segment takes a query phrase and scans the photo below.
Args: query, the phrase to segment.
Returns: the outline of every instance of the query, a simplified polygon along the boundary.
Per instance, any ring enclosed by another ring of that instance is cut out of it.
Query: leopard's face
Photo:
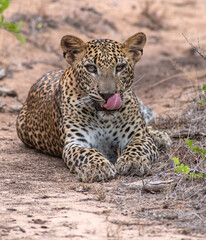
[[[79,88],[90,96],[95,103],[98,109],[102,109],[104,104],[112,96],[119,96],[123,98],[124,93],[129,89],[133,82],[134,73],[133,69],[135,64],[142,56],[142,50],[146,40],[144,33],[138,33],[127,40],[125,43],[121,44],[115,41],[106,39],[95,40],[85,43],[81,40],[72,36],[64,36],[61,43],[63,49],[65,58],[72,66],[75,77]]]

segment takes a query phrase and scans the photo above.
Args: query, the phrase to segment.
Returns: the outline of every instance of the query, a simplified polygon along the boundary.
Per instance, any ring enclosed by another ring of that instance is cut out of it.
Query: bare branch
[[[196,47],[190,42],[189,41],[186,36],[182,33],[182,35],[183,35],[185,39],[194,50],[205,60],[206,60],[206,57],[202,52],[200,48],[199,39],[198,42],[198,48]]]

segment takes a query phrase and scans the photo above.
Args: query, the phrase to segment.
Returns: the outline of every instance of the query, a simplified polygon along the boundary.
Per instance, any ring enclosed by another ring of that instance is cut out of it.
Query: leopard
[[[26,100],[17,117],[16,125],[18,137],[25,145],[50,155],[62,158],[71,173],[75,173],[80,181],[87,182],[107,181],[118,176],[128,175],[141,177],[151,172],[152,163],[159,160],[158,145],[170,146],[171,142],[169,136],[165,133],[154,130],[147,125],[153,117],[152,110],[141,102],[134,92],[132,85],[134,81],[134,66],[141,59],[146,41],[146,36],[142,31],[131,36],[123,43],[108,39],[99,39],[86,42],[76,36],[70,35],[63,36],[60,43],[64,58],[69,64],[68,70],[54,70],[44,75],[31,87]]]

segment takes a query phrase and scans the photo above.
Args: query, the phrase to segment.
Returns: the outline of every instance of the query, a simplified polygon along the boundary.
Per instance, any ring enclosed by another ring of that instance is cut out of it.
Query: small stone
[[[15,90],[11,90],[6,88],[1,88],[0,86],[0,96],[7,96],[16,97],[17,95],[16,91]]]
[[[163,217],[164,219],[173,220],[178,218],[178,214],[174,212],[169,212],[165,213]]]
[[[46,223],[46,221],[39,219],[35,219],[32,221],[36,224],[42,224]]]
[[[17,113],[22,109],[23,105],[21,104],[17,104],[19,105],[11,105],[10,110],[8,111],[13,112],[17,112]]]
[[[20,227],[21,228],[19,228],[21,232],[25,233],[26,232],[25,229],[24,229]]]
[[[2,80],[6,75],[6,71],[3,67],[3,69],[0,69],[0,80]]]
[[[49,227],[42,225],[41,228],[45,228],[44,229]]]
[[[11,208],[6,209],[9,211],[17,211],[17,209]]]

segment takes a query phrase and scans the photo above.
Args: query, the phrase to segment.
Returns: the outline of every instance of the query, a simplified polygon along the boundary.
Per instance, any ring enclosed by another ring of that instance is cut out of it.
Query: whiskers
[[[90,94],[90,98],[94,101],[98,102],[102,102],[103,100],[101,97],[95,94]]]
[[[135,90],[135,88],[138,84],[144,77],[146,75],[142,75],[141,77],[134,82],[133,82],[131,86],[126,89],[123,93],[123,96],[125,92],[126,93],[130,91],[131,89]]]
[[[102,103],[103,99],[94,91],[94,92],[90,90],[91,91],[87,91],[76,93],[72,96],[76,98],[73,98],[72,103],[74,105],[78,108],[78,107],[82,106],[86,105],[84,106],[92,105],[100,103]]]
[[[129,87],[124,91],[122,95],[122,99],[126,100],[131,98],[131,93],[128,93],[132,90],[135,90],[135,88],[139,82],[143,79],[145,75],[143,75],[138,79]]]
[[[92,104],[92,100],[88,94],[87,96],[80,98],[76,100],[76,103],[74,103],[76,107],[78,107],[82,105],[85,105]]]
[[[131,86],[132,89],[136,89],[135,88],[138,84],[144,77],[146,75],[143,75],[134,82],[133,83]]]
[[[73,98],[72,102],[73,101],[72,103],[77,107],[79,107],[79,106],[88,104],[92,102],[90,97],[89,94],[91,92],[87,91],[81,91],[83,92],[75,93],[74,93],[73,97],[76,97],[75,101]]]

